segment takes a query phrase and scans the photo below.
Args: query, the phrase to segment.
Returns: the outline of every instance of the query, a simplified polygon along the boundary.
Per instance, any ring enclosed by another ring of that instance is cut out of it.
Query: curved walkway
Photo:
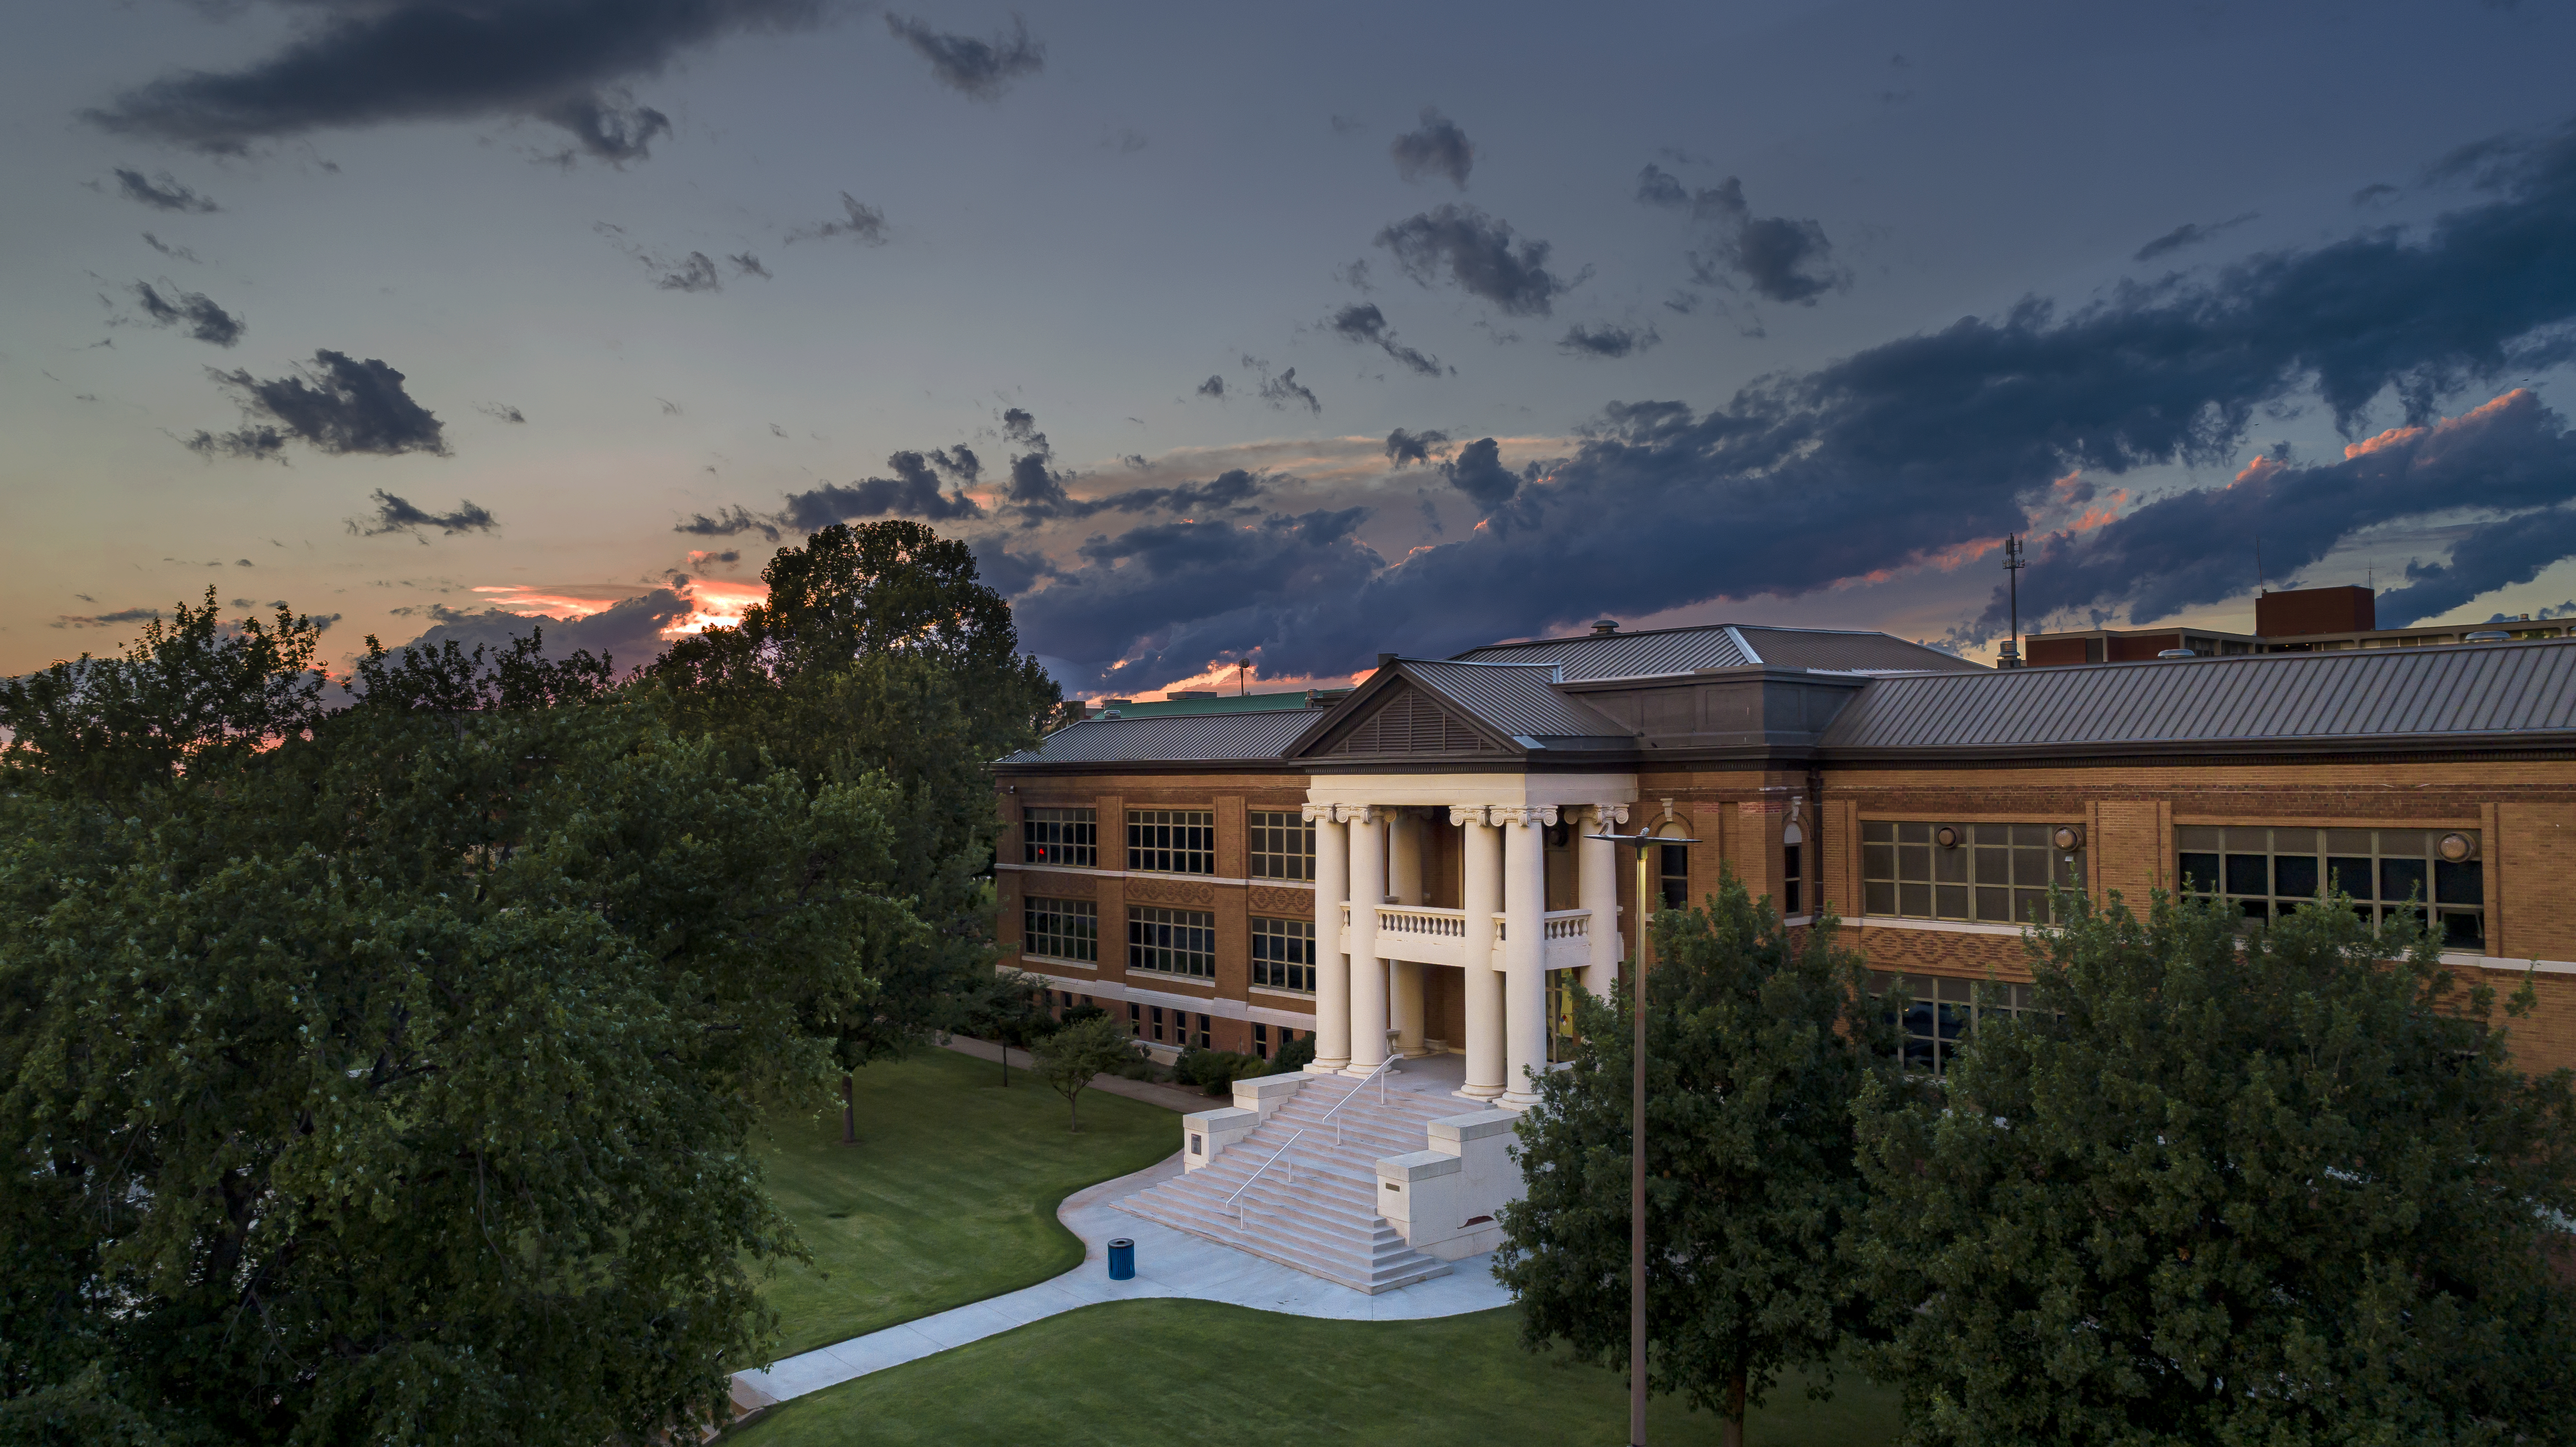
[[[1183,1170],[1178,1152],[1150,1168],[1078,1191],[1058,1206],[1057,1217],[1085,1243],[1084,1264],[1042,1283],[787,1358],[766,1369],[736,1374],[734,1395],[738,1411],[746,1413],[1086,1305],[1109,1301],[1156,1297],[1208,1300],[1287,1314],[1341,1320],[1405,1320],[1464,1314],[1510,1304],[1511,1294],[1490,1275],[1490,1254],[1463,1258],[1448,1275],[1375,1297],[1126,1213],[1116,1203]],[[1130,1281],[1107,1278],[1105,1242],[1116,1237],[1132,1238],[1137,1248],[1137,1275]]]

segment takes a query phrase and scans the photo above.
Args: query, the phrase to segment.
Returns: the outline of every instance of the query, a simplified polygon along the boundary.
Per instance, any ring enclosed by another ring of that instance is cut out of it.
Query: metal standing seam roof
[[[1047,736],[1037,748],[1018,752],[999,761],[1003,766],[1103,762],[1147,762],[1245,760],[1275,758],[1320,715],[1313,710],[1092,720],[1074,723]]]
[[[1405,660],[1400,665],[1407,676],[1508,737],[1601,739],[1607,745],[1624,746],[1634,742],[1633,732],[1608,716],[1553,689],[1557,671],[1553,663],[1503,664],[1448,661]]]
[[[2536,643],[2232,657],[1879,678],[1860,691],[1820,741],[1824,750],[1964,750],[2023,747],[2410,739],[2576,731],[2576,643]]]
[[[1732,627],[1722,626],[1591,635],[1482,647],[1453,656],[1453,662],[1562,665],[1565,682],[1689,673],[1697,669],[1739,667],[1758,662]]]
[[[1991,671],[1984,666],[1886,633],[1740,626],[1733,630],[1760,662],[1819,671],[1858,673],[1983,673]]]

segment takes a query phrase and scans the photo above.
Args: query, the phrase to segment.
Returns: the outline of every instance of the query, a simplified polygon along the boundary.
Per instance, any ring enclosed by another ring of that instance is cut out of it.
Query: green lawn
[[[1082,1133],[1068,1132],[1066,1102],[1016,1067],[1007,1092],[999,1084],[1000,1067],[943,1049],[930,1049],[907,1059],[873,1064],[856,1075],[858,1146],[842,1146],[838,1111],[820,1121],[781,1121],[762,1155],[771,1192],[814,1255],[811,1266],[784,1265],[764,1290],[782,1315],[782,1357],[1032,1284],[1080,1264],[1084,1248],[1053,1214],[1058,1203],[1077,1189],[1148,1166],[1179,1149],[1177,1113],[1092,1088],[1081,1096]]]
[[[1627,1441],[1625,1379],[1617,1373],[1519,1349],[1515,1308],[1414,1323],[1325,1322],[1203,1302],[1129,1301],[1084,1308],[775,1407],[727,1438],[728,1447],[843,1447],[858,1444],[1199,1444],[1222,1441],[1395,1443],[1407,1447],[1613,1447]],[[1831,1403],[1811,1404],[1797,1388],[1785,1389],[1747,1423],[1750,1447],[1876,1447],[1894,1437],[1897,1415],[1894,1393],[1845,1374]],[[1717,1443],[1718,1420],[1660,1398],[1650,1405],[1649,1439],[1659,1444]]]

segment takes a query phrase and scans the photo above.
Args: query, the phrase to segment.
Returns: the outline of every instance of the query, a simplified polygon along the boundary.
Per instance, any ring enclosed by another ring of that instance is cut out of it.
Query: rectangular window
[[[1141,1005],[1130,1001],[1128,1011],[1131,1035],[1141,1037],[1143,1033],[1143,1015]]]
[[[1783,846],[1782,914],[1790,916],[1798,915],[1801,911],[1802,882],[1801,875],[1801,845],[1789,844]]]
[[[1863,821],[1863,912],[1870,915],[2012,924],[2051,923],[2048,890],[2052,883],[2080,893],[2085,887],[2085,863],[2080,851],[2056,849],[2050,837],[2059,826],[2041,823],[1951,825]]]
[[[1128,969],[1212,980],[1214,970],[1214,916],[1211,912],[1130,906],[1127,913],[1128,933]]]
[[[1164,1017],[1165,1013],[1162,1007],[1156,1006],[1149,1009],[1151,1037],[1154,1041],[1160,1042],[1164,1040],[1165,1021]]]
[[[1178,810],[1132,810],[1128,812],[1127,868],[1132,871],[1211,875],[1215,873],[1213,812]]]
[[[1314,878],[1314,826],[1295,811],[1248,811],[1249,871],[1252,878],[1310,883]]]
[[[1910,1000],[1900,1022],[1903,1032],[1903,1061],[1908,1072],[1940,1075],[1972,1036],[1979,1021],[2024,1015],[2035,1011],[2032,985],[1872,971],[1873,999],[1883,998],[1901,978]]]
[[[1031,807],[1023,812],[1024,863],[1061,866],[1098,867],[1096,811],[1090,808]]]
[[[1687,845],[1661,845],[1657,849],[1660,908],[1687,909],[1690,904]]]
[[[2377,926],[2409,913],[2433,930],[2444,948],[2484,951],[2483,882],[2479,832],[2418,829],[2343,829],[2187,826],[2176,828],[2177,878],[2185,892],[2226,898],[2249,922],[2281,919],[2335,891],[2350,896],[2356,914]]]
[[[1098,911],[1094,901],[1029,897],[1024,900],[1024,930],[1023,949],[1026,953],[1094,964],[1098,959]]]
[[[1211,1016],[1204,1014],[1197,1014],[1194,1046],[1202,1051],[1211,1049]],[[1187,1022],[1185,1018],[1182,1023],[1186,1026]]]
[[[1270,1058],[1270,1050],[1267,1024],[1255,1022],[1251,1025],[1252,1051],[1257,1058],[1266,1060]]]
[[[1568,988],[1579,972],[1568,970],[1546,971],[1545,1013],[1548,1027],[1545,1058],[1551,1063],[1572,1060],[1579,1040],[1574,1027],[1572,991]]]
[[[1251,982],[1255,986],[1308,993],[1315,990],[1315,928],[1312,920],[1254,917],[1250,920]]]

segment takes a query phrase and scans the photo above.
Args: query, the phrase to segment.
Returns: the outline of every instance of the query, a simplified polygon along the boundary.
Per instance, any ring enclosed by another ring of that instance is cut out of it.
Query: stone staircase
[[[1371,1294],[1392,1290],[1450,1272],[1450,1264],[1412,1249],[1379,1212],[1377,1161],[1427,1149],[1427,1123],[1476,1108],[1449,1097],[1388,1089],[1381,1105],[1379,1085],[1315,1075],[1269,1117],[1206,1166],[1122,1200],[1119,1206],[1134,1214]],[[1258,1170],[1261,1176],[1229,1206],[1224,1202]],[[1294,1137],[1288,1156],[1263,1168]]]

